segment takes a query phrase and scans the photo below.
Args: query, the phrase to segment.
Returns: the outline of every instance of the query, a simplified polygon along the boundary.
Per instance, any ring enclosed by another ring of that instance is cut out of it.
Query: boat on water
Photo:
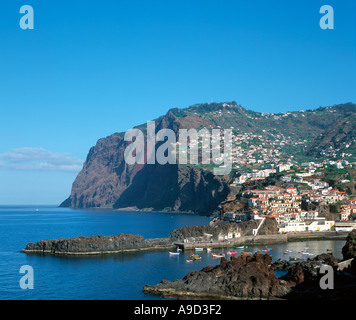
[[[265,250],[270,251],[273,249],[271,248],[265,248]]]
[[[333,252],[333,250],[331,249],[327,249],[327,252]]]
[[[203,248],[197,247],[196,246],[195,251],[203,251]]]
[[[201,260],[202,258],[198,256],[199,257],[194,257],[193,260]]]
[[[213,258],[221,258],[226,256],[223,254],[218,254],[214,253],[212,254]]]
[[[252,255],[252,252],[241,252],[242,255]]]
[[[197,254],[192,254],[191,253],[190,258],[199,257]]]
[[[212,250],[212,248],[207,248],[207,252],[211,252]]]
[[[234,246],[235,249],[243,249],[248,246]]]
[[[236,255],[237,253],[237,251],[227,251],[227,254],[230,255]]]
[[[187,259],[186,262],[188,263],[192,263],[194,261],[190,259]]]
[[[181,253],[179,252],[173,252],[169,251],[169,255],[178,255]]]

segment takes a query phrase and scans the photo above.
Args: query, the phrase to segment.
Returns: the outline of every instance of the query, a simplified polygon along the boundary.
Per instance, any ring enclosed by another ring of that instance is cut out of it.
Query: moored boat
[[[252,255],[252,252],[243,252],[245,251],[241,252],[242,255]]]
[[[195,251],[203,251],[203,248],[197,247],[196,246]]]
[[[188,263],[192,263],[194,261],[190,259],[187,259],[186,262]]]
[[[201,260],[202,259],[199,255],[198,257],[194,257],[193,260]]]
[[[190,258],[198,257],[198,255],[196,254],[192,254],[191,253]]]
[[[237,253],[237,251],[227,251],[227,254],[230,255],[236,255]]]
[[[226,256],[223,254],[218,254],[214,253],[212,254],[213,258],[221,258]]]
[[[173,252],[169,251],[169,255],[178,255],[181,253],[179,252]]]

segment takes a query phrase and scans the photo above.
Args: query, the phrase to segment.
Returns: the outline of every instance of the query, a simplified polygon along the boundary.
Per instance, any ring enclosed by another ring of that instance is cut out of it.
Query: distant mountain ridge
[[[229,192],[229,184],[231,176],[214,176],[208,168],[189,165],[156,165],[140,164],[128,165],[124,160],[124,151],[128,144],[124,139],[124,133],[115,133],[110,136],[98,140],[97,144],[90,149],[82,170],[78,175],[73,183],[70,197],[60,205],[77,208],[101,207],[161,210],[188,211],[208,214],[215,210],[221,201],[225,200]],[[342,139],[346,142],[353,139],[355,128],[354,124],[356,105],[352,103],[348,103],[329,107],[322,107],[313,110],[297,111],[274,114],[256,112],[243,108],[235,102],[207,103],[194,105],[184,109],[172,108],[164,115],[155,120],[156,132],[164,128],[169,128],[178,133],[179,129],[194,129],[208,128],[232,129],[234,134],[250,133],[258,135],[262,141],[288,141],[292,143],[281,143],[280,153],[285,155],[321,157],[323,153],[317,152],[318,148],[325,149],[333,134],[332,128],[336,125],[346,128],[344,124],[349,123],[350,130],[346,130]],[[135,127],[141,129],[145,133],[146,123]],[[354,144],[348,147],[348,152],[354,148]]]

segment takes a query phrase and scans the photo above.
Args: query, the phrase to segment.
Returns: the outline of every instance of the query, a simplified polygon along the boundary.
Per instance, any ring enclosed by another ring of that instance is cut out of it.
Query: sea
[[[211,252],[197,252],[203,259],[187,263],[193,251],[186,251],[177,256],[170,256],[167,250],[80,256],[57,256],[28,254],[19,252],[29,243],[45,239],[70,238],[75,236],[114,235],[121,233],[141,234],[146,238],[167,237],[173,229],[188,226],[207,225],[210,221],[209,217],[191,214],[152,212],[130,212],[110,210],[85,210],[65,208],[59,208],[55,206],[0,206],[0,300],[145,300],[168,299],[162,297],[141,292],[144,286],[157,284],[162,280],[173,280],[184,277],[189,271],[201,269],[206,266],[219,264],[220,260],[213,258]],[[342,258],[341,250],[346,241],[343,240],[323,240],[285,243],[268,245],[273,261],[293,257],[309,258],[300,251],[307,251],[312,254],[324,253],[328,248],[333,250],[334,257]],[[249,246],[245,251],[255,252],[263,249],[267,246]],[[214,252],[223,253],[233,248],[217,249]],[[28,284],[30,280],[33,286],[23,285],[24,281]]]

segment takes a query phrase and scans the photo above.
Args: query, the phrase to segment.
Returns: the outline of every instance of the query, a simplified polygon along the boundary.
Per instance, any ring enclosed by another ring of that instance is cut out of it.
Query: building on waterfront
[[[300,220],[291,220],[280,225],[278,229],[279,234],[280,233],[297,232],[310,231],[315,232],[322,231],[331,231],[335,224],[335,221],[324,220],[326,219],[322,217],[318,217],[320,218],[310,219],[306,219],[302,221]]]

